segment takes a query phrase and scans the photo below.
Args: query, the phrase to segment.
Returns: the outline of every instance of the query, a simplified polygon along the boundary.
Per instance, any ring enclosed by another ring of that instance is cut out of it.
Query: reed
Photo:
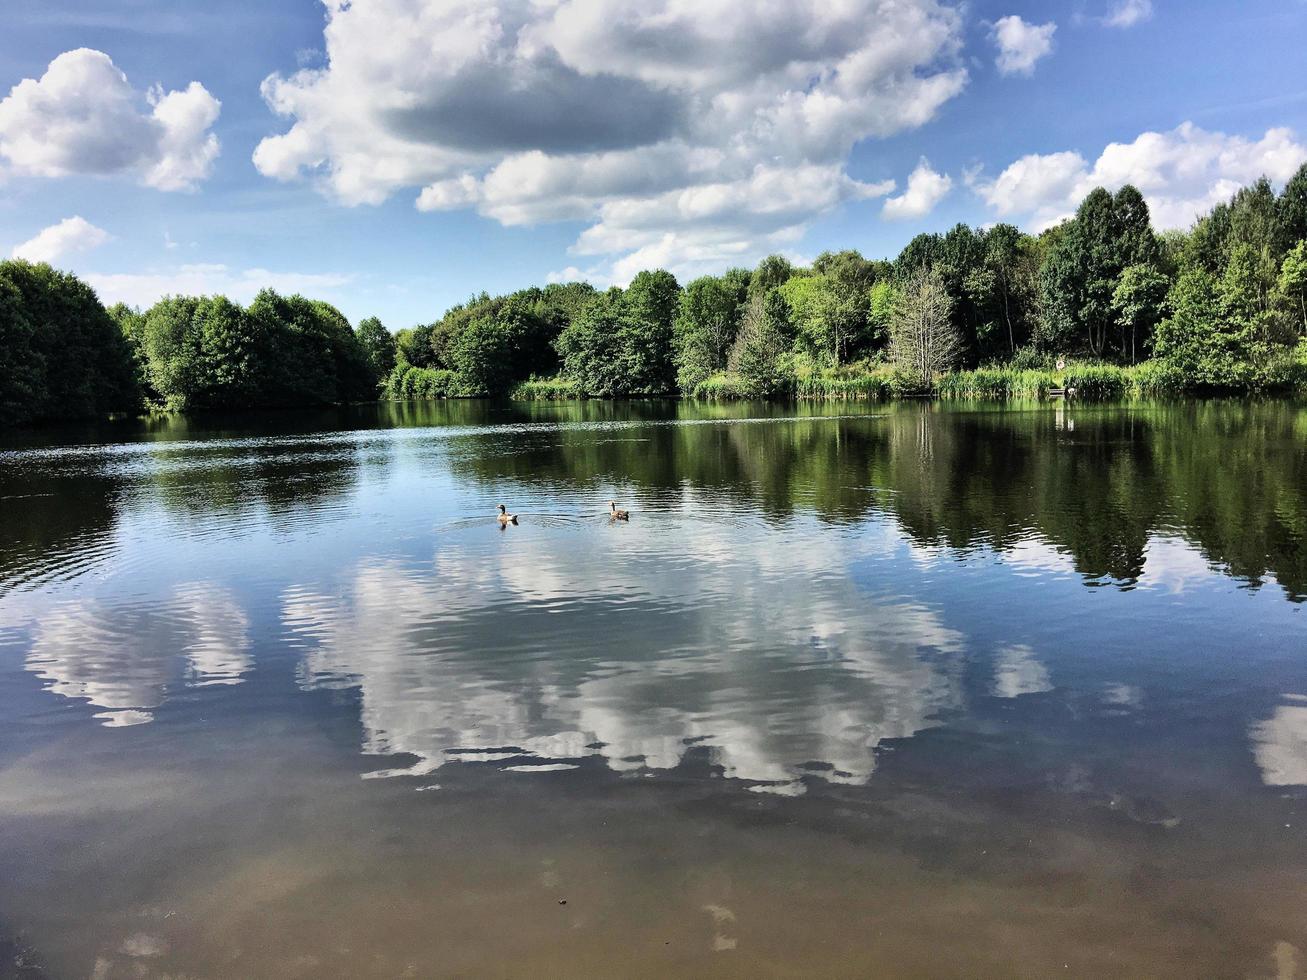
[[[578,383],[570,379],[556,376],[549,378],[531,378],[522,382],[512,390],[510,397],[515,400],[544,401],[578,399],[582,397]]]

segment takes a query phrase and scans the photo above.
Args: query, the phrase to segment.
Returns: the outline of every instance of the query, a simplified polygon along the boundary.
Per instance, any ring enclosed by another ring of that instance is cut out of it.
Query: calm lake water
[[[1307,408],[1286,403],[1028,407],[453,404],[382,406],[333,415],[154,424],[36,436],[0,446],[0,975],[29,977],[768,976],[1307,976]],[[493,513],[501,500],[521,519],[501,529]],[[608,500],[632,511],[629,523],[609,523]]]

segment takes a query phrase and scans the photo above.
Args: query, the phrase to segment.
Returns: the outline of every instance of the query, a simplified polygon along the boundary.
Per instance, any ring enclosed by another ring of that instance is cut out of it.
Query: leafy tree
[[[526,379],[543,358],[542,348],[546,348],[552,339],[549,324],[537,314],[539,297],[517,293],[502,302],[480,307],[484,311],[461,330],[454,341],[450,356],[451,366],[456,373],[460,390],[467,395],[504,395],[517,383]]]
[[[0,424],[11,425],[25,422],[37,417],[46,400],[45,362],[37,347],[35,327],[30,320],[22,292],[7,276],[5,264],[0,263],[0,351],[4,352],[0,360]]]
[[[754,398],[766,398],[781,394],[789,386],[790,378],[784,366],[784,358],[789,346],[791,327],[789,321],[789,305],[777,288],[764,296],[755,296],[750,299],[729,358],[730,369],[737,373],[747,394]]]
[[[119,325],[108,315],[91,288],[75,276],[54,270],[50,265],[13,260],[0,262],[0,282],[4,295],[0,300],[0,339],[6,343],[3,359],[7,365],[0,373],[0,411],[14,423],[61,418],[85,418],[138,409],[141,397],[131,348]]]
[[[1241,340],[1220,316],[1220,295],[1218,280],[1206,269],[1196,266],[1183,272],[1170,292],[1168,303],[1172,314],[1157,327],[1155,352],[1196,384],[1217,387],[1234,385],[1239,379],[1235,367],[1243,352]]]
[[[747,290],[748,277],[728,274],[722,277],[704,276],[690,282],[681,293],[677,315],[673,327],[674,354],[677,370],[677,386],[687,393],[708,377],[726,367],[727,359],[737,333]]]
[[[1261,307],[1253,246],[1244,243],[1235,253],[1221,278],[1198,266],[1184,271],[1171,291],[1168,302],[1172,314],[1158,326],[1155,352],[1195,386],[1214,388],[1256,388],[1279,382],[1278,371],[1285,365],[1294,339],[1292,331],[1285,331],[1281,320]]]
[[[1286,246],[1307,239],[1307,164],[1303,164],[1287,183],[1277,203],[1279,215],[1279,222]]]
[[[107,309],[109,316],[117,323],[131,350],[135,371],[136,383],[146,401],[154,403],[160,400],[149,379],[148,359],[144,345],[144,335],[145,315],[140,311],[121,302]]]
[[[1300,322],[1302,336],[1307,337],[1307,241],[1301,241],[1284,257],[1277,283],[1277,294],[1290,309],[1295,309]]]
[[[763,259],[751,275],[747,288],[747,297],[750,302],[757,297],[764,297],[772,290],[784,284],[796,272],[789,260],[779,255],[770,255]]]
[[[891,323],[890,356],[896,366],[910,376],[923,388],[933,387],[935,375],[953,367],[962,353],[963,341],[951,318],[951,302],[940,271],[922,268],[911,275],[905,284]]]
[[[876,336],[888,340],[895,312],[900,296],[900,291],[891,279],[886,278],[878,281],[870,290],[868,321],[870,329],[874,331]]]
[[[603,397],[622,397],[666,394],[672,390],[670,343],[671,324],[654,319],[668,315],[666,280],[660,277],[642,279],[634,297],[616,288],[599,297],[579,313],[557,338],[556,345],[566,376],[575,380],[586,395]]]
[[[1130,363],[1137,363],[1140,343],[1146,346],[1151,342],[1152,332],[1162,317],[1166,298],[1170,285],[1169,280],[1151,265],[1132,265],[1123,270],[1113,294],[1112,303],[1118,325],[1122,332],[1121,349],[1128,350]]]
[[[267,357],[257,326],[239,306],[222,296],[208,297],[168,297],[156,304],[142,317],[141,334],[150,386],[164,404],[174,409],[240,407],[261,404],[265,401]]]
[[[377,317],[370,317],[360,321],[355,331],[357,340],[369,367],[371,376],[377,384],[390,374],[396,363],[397,349],[395,339]]]
[[[1159,252],[1149,222],[1147,205],[1137,190],[1127,184],[1114,196],[1101,188],[1093,190],[1082,203],[1061,240],[1051,249],[1040,276],[1046,322],[1045,345],[1062,349],[1080,349],[1096,357],[1108,353],[1109,330],[1115,323],[1113,299],[1122,272],[1130,265],[1155,264]]]
[[[411,328],[402,329],[395,334],[396,350],[396,362],[425,369],[444,363],[433,346],[433,336],[436,330],[435,325],[419,325]]]

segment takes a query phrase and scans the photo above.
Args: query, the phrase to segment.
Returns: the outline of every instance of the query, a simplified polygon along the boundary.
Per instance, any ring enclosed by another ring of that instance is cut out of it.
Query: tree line
[[[642,272],[626,287],[600,291],[585,283],[552,284],[494,297],[484,293],[448,310],[439,320],[391,333],[374,317],[352,325],[328,303],[264,290],[247,308],[221,297],[167,297],[146,311],[102,307],[89,287],[67,273],[19,261],[0,262],[0,419],[10,423],[138,410],[145,404],[180,410],[327,404],[370,399],[504,396],[528,388],[589,397],[694,396],[784,397],[822,380],[891,374],[903,390],[934,391],[943,372],[981,367],[1048,368],[1059,357],[1107,365],[1160,364],[1178,389],[1247,391],[1290,387],[1307,379],[1307,181],[1306,165],[1277,193],[1266,178],[1243,188],[1183,232],[1155,233],[1146,202],[1136,187],[1091,191],[1071,218],[1035,236],[1006,224],[917,235],[894,260],[871,260],[852,250],[823,253],[808,267],[774,254],[752,269],[734,269],[681,284],[665,269]]]

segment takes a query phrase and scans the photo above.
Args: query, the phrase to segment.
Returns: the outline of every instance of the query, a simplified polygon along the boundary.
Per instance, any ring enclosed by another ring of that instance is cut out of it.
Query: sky
[[[264,286],[330,300],[353,320],[376,314],[393,330],[432,320],[471,295],[571,279],[622,285],[643,268],[669,268],[684,282],[777,252],[805,262],[826,249],[856,248],[869,257],[892,257],[918,232],[1006,221],[1035,232],[1067,216],[1090,188],[1135,183],[1147,196],[1157,228],[1187,227],[1199,213],[1263,174],[1280,186],[1307,158],[1307,0],[1074,0],[1037,3],[1007,0],[396,0],[5,0],[5,30],[0,33],[0,255],[47,261],[82,275],[105,300],[145,307],[164,294],[222,293],[246,303]]]

